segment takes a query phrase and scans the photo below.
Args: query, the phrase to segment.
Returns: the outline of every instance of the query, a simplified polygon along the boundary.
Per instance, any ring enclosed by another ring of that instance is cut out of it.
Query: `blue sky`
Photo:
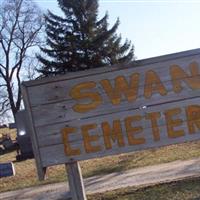
[[[127,0],[99,0],[99,16],[102,16],[107,10],[109,14],[109,22],[111,26],[119,16],[120,21],[120,25],[117,33],[121,33],[123,39],[127,38],[127,39],[131,40],[135,47],[135,54],[137,59],[141,59],[151,57],[198,48],[200,48],[200,0],[184,0],[180,1],[176,0]],[[35,0],[44,11],[48,9],[59,15],[61,13],[56,0]]]

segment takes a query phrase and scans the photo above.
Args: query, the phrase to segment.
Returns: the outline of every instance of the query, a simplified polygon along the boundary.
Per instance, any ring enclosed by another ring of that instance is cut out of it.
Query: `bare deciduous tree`
[[[7,0],[0,3],[0,116],[4,115],[10,109],[15,119],[15,113],[20,109],[22,97],[21,96],[21,91],[20,87],[21,81],[26,75],[30,78],[32,75],[31,69],[36,61],[35,53],[41,43],[41,39],[40,34],[42,27],[43,23],[42,14],[36,4],[30,0]]]

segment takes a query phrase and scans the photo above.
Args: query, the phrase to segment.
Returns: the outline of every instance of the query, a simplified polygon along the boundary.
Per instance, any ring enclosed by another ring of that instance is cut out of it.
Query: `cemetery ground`
[[[200,157],[199,146],[200,148],[200,141],[196,142],[192,142],[183,144],[169,146],[151,150],[147,150],[134,153],[96,159],[81,162],[81,166],[84,178],[99,175],[115,172],[119,172],[144,166],[154,165],[162,163],[165,163],[177,160],[185,160]],[[135,200],[140,199],[144,200],[146,199],[150,200],[157,199],[162,199],[164,194],[165,199],[179,200],[177,199],[189,200],[200,199],[200,190],[199,186],[200,182],[200,178],[195,178],[188,180],[156,185],[150,187],[140,188],[129,188],[107,192],[104,194],[89,195],[88,200],[105,200],[118,199],[125,200],[131,199]],[[48,168],[48,179],[44,181],[40,182],[37,180],[35,164],[33,159],[17,162],[15,160],[16,152],[11,152],[0,156],[0,162],[6,162],[13,161],[15,166],[16,174],[14,177],[0,178],[0,192],[9,191],[32,186],[37,186],[43,184],[54,183],[66,181],[67,178],[64,166],[56,166]],[[14,140],[15,131],[6,129],[0,129],[0,138],[1,134],[9,131]]]
[[[89,196],[88,195],[88,200],[199,200],[200,198],[200,188],[199,186],[200,182],[200,178],[195,178],[197,179],[192,179],[180,181],[164,184],[160,184],[143,188],[138,188],[132,187],[124,189],[107,192],[103,194],[97,194]]]

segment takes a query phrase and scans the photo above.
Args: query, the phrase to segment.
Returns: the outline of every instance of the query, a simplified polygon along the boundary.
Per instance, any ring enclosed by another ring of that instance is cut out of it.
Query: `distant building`
[[[17,142],[19,146],[20,153],[17,157],[18,160],[21,160],[29,158],[33,158],[33,153],[31,141],[30,136],[30,127],[29,127],[26,115],[26,111],[25,110],[21,110],[16,114],[16,118],[17,136]]]
[[[16,123],[9,123],[9,129],[13,129],[17,128],[16,125]]]

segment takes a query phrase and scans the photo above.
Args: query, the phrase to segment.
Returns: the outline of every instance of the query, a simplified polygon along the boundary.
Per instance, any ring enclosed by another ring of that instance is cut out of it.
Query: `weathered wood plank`
[[[46,136],[46,142],[43,140],[41,145],[40,148],[45,148],[50,146],[63,145],[62,137],[61,134],[57,134],[59,135],[49,137],[47,138]],[[83,152],[85,151],[83,147],[83,137],[81,134],[81,132],[77,132],[77,134],[71,135],[69,138],[70,145],[74,147],[74,148],[79,147]],[[148,135],[147,136],[146,134],[145,139],[150,140],[153,142],[154,142],[153,140],[152,127],[144,127],[141,125],[145,122],[143,120],[140,124],[143,128],[143,132],[148,133],[150,134]],[[103,143],[103,138],[102,131],[100,127],[98,127],[95,131],[95,133],[91,131],[91,135],[98,135],[98,140]],[[159,130],[160,134],[164,134],[167,138],[167,132],[160,132],[164,129],[166,129],[166,124],[163,118],[162,120],[163,124],[157,126],[157,127]],[[127,134],[124,126],[123,126],[122,127],[122,135],[124,139],[125,143],[127,143],[128,145],[127,138]],[[182,121],[183,125],[179,127],[181,131],[182,130],[188,131],[187,121]],[[107,122],[112,125],[112,121],[110,120],[107,121]],[[141,132],[140,135],[141,136],[145,137],[144,136]],[[200,118],[197,122],[200,124]],[[123,125],[123,123],[122,121],[119,122]],[[194,121],[189,121],[192,122]],[[113,145],[115,145],[114,143]]]
[[[144,65],[148,65],[157,63],[169,61],[177,59],[183,59],[196,56],[196,58],[198,58],[200,53],[200,48],[195,49],[186,51],[164,55],[151,58],[144,59],[140,60],[137,60],[133,62],[124,64],[119,64],[111,66],[108,67],[108,66],[100,68],[93,69],[84,71],[72,72],[70,72],[63,76],[59,76],[51,78],[46,78],[30,81],[26,82],[22,82],[25,87],[31,87],[39,85],[45,85],[49,83],[58,82],[68,79],[74,79],[87,76],[90,75],[99,74],[107,72],[112,72],[117,71],[121,69],[124,70],[129,68],[133,66],[133,65],[136,67],[140,67]]]
[[[66,164],[66,168],[68,176],[68,178],[72,200],[86,200],[86,194],[84,186],[82,174],[80,166],[78,162],[73,162],[69,164]]]
[[[169,74],[169,67],[174,64],[180,65],[182,69],[188,72],[188,67],[191,62],[195,61],[200,63],[200,58],[196,55],[192,55],[194,56],[186,57],[181,59],[166,61],[162,63],[155,63],[142,66],[138,67],[134,67],[134,64],[129,64],[129,69],[123,69],[123,68],[113,71],[105,73],[97,74],[92,73],[92,74],[85,75],[83,80],[83,76],[78,77],[74,77],[68,78],[68,76],[63,76],[63,79],[59,82],[48,82],[47,85],[37,85],[29,88],[29,94],[31,101],[31,105],[34,106],[50,103],[55,103],[60,101],[64,101],[72,99],[69,95],[69,92],[72,87],[78,84],[83,82],[92,81],[97,83],[97,90],[101,89],[99,82],[100,80],[107,79],[112,82],[115,77],[123,75],[128,80],[130,75],[134,73],[140,73],[140,78],[139,87],[143,87],[144,83],[145,73],[149,70],[154,70],[161,78],[162,82],[168,82],[172,79]]]
[[[163,111],[173,108],[179,107],[182,108],[182,113],[178,116],[181,116],[181,120],[185,123],[187,122],[187,117],[186,117],[184,108],[188,106],[189,105],[200,105],[200,97],[197,98],[184,100],[177,102],[163,104],[158,106],[154,106],[148,107],[144,109],[135,109],[137,110],[132,109],[125,111],[118,112],[113,114],[102,115],[87,119],[68,121],[70,122],[64,122],[56,124],[39,127],[36,128],[39,140],[38,141],[38,146],[41,147],[49,146],[54,145],[63,144],[61,132],[62,129],[67,126],[72,127],[81,127],[82,125],[92,123],[90,124],[96,123],[100,124],[104,121],[108,121],[111,125],[113,120],[120,120],[123,124],[123,120],[128,116],[138,115],[142,115],[144,117],[143,118],[140,122],[141,126],[151,132],[152,126],[152,124],[150,120],[145,120],[144,116],[148,113],[156,112],[160,112],[161,113],[161,117],[157,120],[157,125],[158,127],[162,127],[166,126],[166,120]],[[72,134],[69,139],[70,142],[79,142],[83,140],[82,136],[79,132],[79,134]],[[100,132],[100,127],[98,127],[97,132]]]
[[[200,96],[200,90],[195,90],[197,91],[192,90],[185,85],[183,85],[183,91],[178,94],[174,93],[172,89],[171,90],[170,85],[167,85],[168,93],[165,97],[159,94],[153,94],[151,98],[149,99],[143,98],[145,97],[141,94],[139,94],[138,99],[132,103],[127,102],[127,100],[123,99],[120,104],[121,105],[112,105],[112,104],[107,97],[104,98],[104,102],[97,108],[86,113],[82,113],[74,112],[73,108],[71,107],[75,104],[74,101],[67,101],[69,102],[63,101],[58,103],[43,105],[35,107],[32,108],[33,114],[35,121],[35,125],[36,127],[56,123],[66,122],[78,119],[82,119],[94,116],[103,115],[115,112],[116,113],[125,110],[141,108],[144,106],[150,106],[169,102],[176,101],[184,99],[192,98]],[[45,116],[43,118],[39,117],[41,116]],[[141,89],[140,92],[141,93]]]
[[[117,147],[116,149],[114,146],[112,150],[105,150],[95,154],[87,154],[85,153],[80,156],[77,156],[75,159],[72,155],[71,159],[70,157],[66,157],[64,153],[60,153],[65,151],[63,145],[56,145],[51,147],[41,148],[41,154],[43,157],[43,165],[46,166],[57,165],[69,162],[77,161],[86,160],[94,158],[98,158],[108,156],[115,155],[132,152],[136,152],[138,151],[166,146],[174,144],[178,144],[192,141],[199,140],[200,138],[200,131],[199,133],[192,135],[187,135],[187,137],[183,137],[171,139],[167,138],[164,140],[154,143],[147,144],[135,146],[129,146],[126,148],[121,148]],[[48,157],[54,157],[54,159],[48,159]]]
[[[44,180],[45,179],[46,171],[46,166],[45,168],[42,164],[40,151],[38,145],[38,139],[37,135],[35,131],[34,122],[34,120],[32,116],[32,111],[30,106],[29,105],[31,104],[30,101],[28,94],[27,89],[26,87],[22,85],[22,90],[24,103],[26,110],[25,109],[27,117],[27,122],[29,126],[29,128],[31,139],[34,154],[35,162],[36,160],[37,170],[38,176],[40,180]]]

